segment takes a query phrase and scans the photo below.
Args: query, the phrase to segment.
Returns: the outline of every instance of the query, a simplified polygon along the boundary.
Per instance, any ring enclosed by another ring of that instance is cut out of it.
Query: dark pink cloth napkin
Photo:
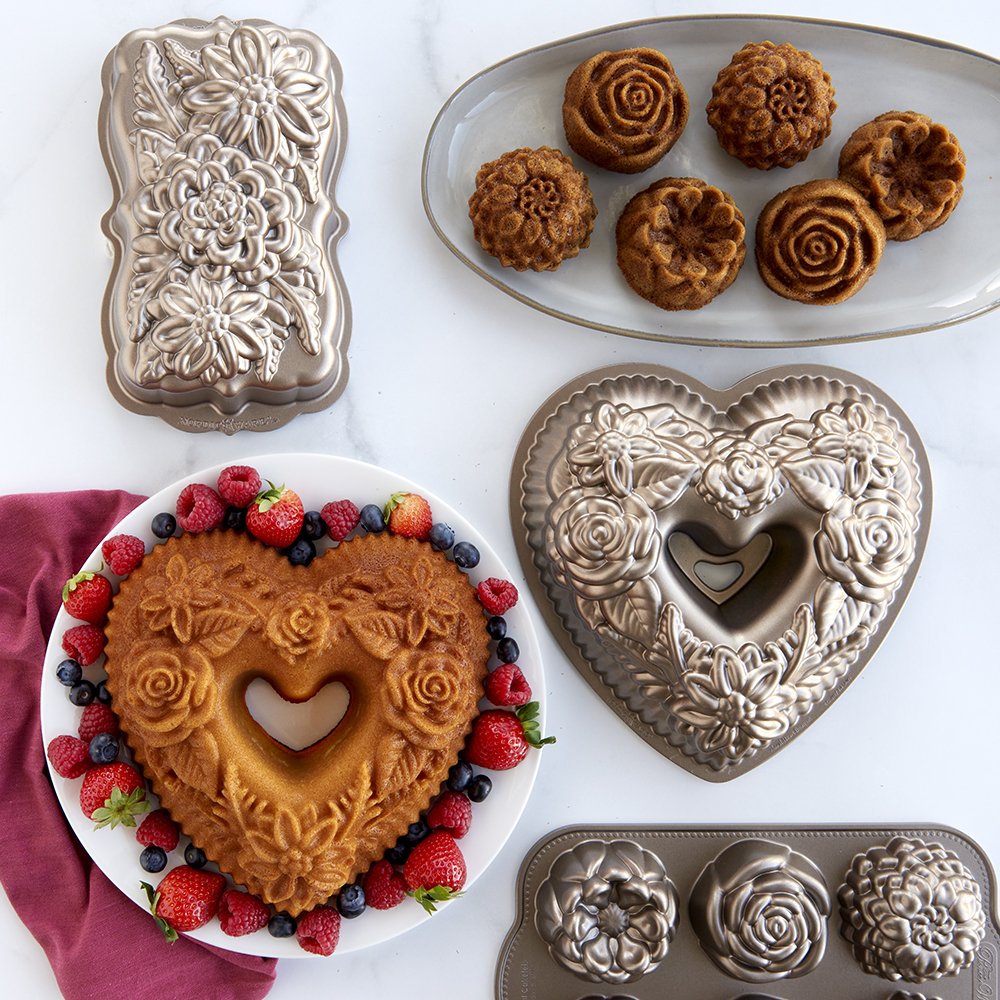
[[[102,1000],[117,996],[153,1000],[196,998],[247,1000],[266,996],[274,982],[276,960],[251,957],[206,946],[183,936],[172,945],[166,942],[153,919],[112,884],[94,864],[69,827],[48,778],[40,727],[39,690],[48,636],[61,603],[60,589],[119,520],[145,498],[119,491],[82,491],[0,497],[0,660],[5,701],[0,723],[0,880],[16,912],[46,952],[62,993],[69,1000]]]

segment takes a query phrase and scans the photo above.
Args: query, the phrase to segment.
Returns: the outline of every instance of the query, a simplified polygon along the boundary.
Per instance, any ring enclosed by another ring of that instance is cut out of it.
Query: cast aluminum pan
[[[822,715],[860,672],[884,639],[916,577],[930,524],[931,484],[926,455],[915,428],[886,393],[852,373],[821,366],[787,366],[756,374],[721,392],[667,367],[633,364],[599,369],[568,382],[541,405],[523,433],[513,464],[510,487],[511,522],[522,566],[544,618],[574,665],[620,719],[666,757],[708,781],[727,781],[766,761]]]
[[[101,311],[109,388],[121,405],[188,431],[268,430],[282,425],[300,413],[326,409],[347,386],[351,311],[334,251],[348,224],[333,195],[347,141],[339,61],[320,39],[308,31],[284,29],[262,20],[216,21],[181,20],[156,29],[132,31],[105,59],[99,129],[101,146],[113,188],[113,203],[101,223],[116,255]]]
[[[784,826],[774,827],[568,827],[546,835],[529,851],[518,872],[516,916],[497,960],[497,1000],[544,997],[548,1000],[644,1000],[672,996],[695,1000],[773,997],[791,1000],[979,1000],[997,995],[999,950],[994,869],[980,847],[962,832],[940,826]]]

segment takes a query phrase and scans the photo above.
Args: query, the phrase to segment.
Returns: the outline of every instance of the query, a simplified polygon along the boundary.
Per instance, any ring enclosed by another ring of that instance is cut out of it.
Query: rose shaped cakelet
[[[744,982],[762,983],[803,976],[815,969],[824,955],[827,935],[826,925],[832,906],[824,875],[812,861],[784,845],[763,840],[742,840],[730,846],[703,870],[692,890],[688,912],[703,950],[725,973]]]
[[[631,841],[585,841],[557,857],[536,895],[535,925],[555,962],[586,981],[619,984],[635,982],[654,970],[666,956],[677,929],[679,895],[658,857]]]
[[[625,207],[616,226],[617,263],[628,284],[637,294],[665,310],[698,309],[706,305],[733,283],[745,259],[745,219],[731,197],[720,189],[696,178],[665,178],[632,198]]]
[[[122,583],[106,625],[108,689],[128,744],[163,807],[217,866],[253,893],[294,915],[323,903],[383,855],[439,790],[478,712],[490,647],[476,590],[456,565],[428,544],[388,533],[358,537],[333,547],[306,566],[298,566],[250,536],[229,531],[181,534],[154,548]],[[245,696],[248,685],[263,677],[286,702],[305,703],[333,680],[345,684],[351,697],[345,716],[330,733],[308,748],[295,751],[277,741],[250,715]]]
[[[838,893],[842,921],[841,935],[853,945],[854,956],[865,971],[892,981],[918,983],[953,976],[972,966],[985,935],[986,918],[980,885],[955,853],[937,845],[901,836],[856,856]]]
[[[502,265],[520,271],[531,269],[539,272],[557,269],[564,260],[576,257],[581,249],[588,247],[597,212],[585,175],[574,167],[570,159],[557,150],[543,146],[536,150],[524,148],[505,153],[497,159],[484,164],[477,173],[475,190],[469,200],[469,215],[473,222],[474,236],[486,252],[499,259]]]
[[[928,116],[911,111],[892,111],[881,115],[856,130],[841,150],[837,176],[857,188],[883,220],[887,239],[902,241],[911,239],[945,224],[962,197],[966,165],[965,155],[957,139],[945,126],[933,122]]]
[[[718,75],[707,110],[708,122],[715,130],[721,147],[748,166],[766,170],[776,167],[788,168],[803,160],[829,136],[832,126],[831,118],[837,107],[830,76],[817,59],[787,43],[779,45],[766,41],[746,44]]]
[[[755,255],[759,273],[770,289],[785,298],[802,303],[824,305],[842,302],[856,294],[874,273],[881,259],[886,239],[885,228],[880,218],[856,189],[842,180],[817,179],[780,192],[765,205],[757,220]]]
[[[689,111],[688,98],[668,59],[658,51],[648,48],[635,48],[616,52],[604,51],[581,63],[567,80],[563,108],[563,121],[568,143],[581,156],[600,167],[627,174],[637,173],[652,167],[671,149],[685,128]]]

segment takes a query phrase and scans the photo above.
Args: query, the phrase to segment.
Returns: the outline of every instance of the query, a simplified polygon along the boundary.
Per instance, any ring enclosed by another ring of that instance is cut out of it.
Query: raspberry
[[[54,737],[49,743],[46,752],[49,760],[57,774],[64,778],[70,779],[77,778],[90,768],[92,762],[89,756],[88,743],[67,734]]]
[[[296,930],[296,937],[302,950],[327,957],[333,953],[339,941],[341,916],[336,908],[320,904],[300,918]]]
[[[108,538],[103,542],[101,551],[104,559],[113,573],[119,576],[124,576],[131,572],[141,561],[145,553],[145,547],[142,540],[132,535],[119,534]]]
[[[237,937],[256,932],[267,926],[271,915],[269,907],[258,897],[237,889],[230,889],[223,892],[218,905],[218,914],[222,931],[229,936]]]
[[[105,704],[95,701],[85,707],[82,713],[78,730],[80,739],[89,743],[98,733],[108,733],[116,736],[119,731],[118,721],[113,711]]]
[[[513,663],[504,663],[499,666],[488,675],[484,683],[484,691],[487,698],[493,705],[502,706],[523,705],[531,701],[531,690],[519,667]]]
[[[321,517],[327,526],[329,536],[336,541],[343,541],[358,524],[360,519],[360,512],[354,503],[347,499],[328,503],[321,509]]]
[[[518,592],[511,582],[496,578],[490,578],[478,584],[478,590],[480,601],[490,615],[502,615],[516,604],[518,599]]]
[[[191,532],[200,532],[209,530],[220,524],[225,514],[226,506],[218,494],[210,487],[196,482],[184,487],[178,498],[176,509],[176,521],[183,530]]]
[[[171,818],[166,809],[160,808],[149,813],[136,830],[136,841],[145,846],[155,845],[168,853],[176,848],[179,838],[179,829],[177,825]]]
[[[255,469],[249,466],[235,465],[224,469],[218,478],[218,494],[227,505],[244,508],[250,504],[261,490],[262,484],[261,477]]]
[[[106,641],[102,627],[89,624],[84,624],[72,627],[63,634],[62,641],[62,647],[65,653],[80,664],[85,666],[94,663],[102,653]]]
[[[450,791],[444,791],[431,807],[427,815],[427,822],[432,830],[443,830],[449,833],[456,839],[460,839],[467,834],[471,824],[472,814],[471,803],[467,796],[461,793]]]
[[[390,861],[381,860],[373,864],[366,875],[364,887],[366,901],[368,906],[378,910],[390,909],[401,903],[406,896],[406,883],[402,875],[396,872]]]

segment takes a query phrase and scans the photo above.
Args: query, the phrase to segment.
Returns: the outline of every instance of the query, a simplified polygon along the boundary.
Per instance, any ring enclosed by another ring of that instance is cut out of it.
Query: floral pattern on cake
[[[854,955],[865,971],[892,981],[903,981],[914,984],[955,976],[972,965],[985,935],[986,918],[980,884],[955,852],[938,845],[897,835],[886,846],[876,846],[856,856],[839,892],[842,936],[852,944]]]
[[[689,110],[687,95],[669,60],[661,52],[644,47],[612,52],[601,52],[580,64],[567,80],[562,110],[565,132],[570,146],[581,156],[600,167],[628,174],[638,173],[652,167],[673,147],[686,126]]]
[[[703,951],[727,974],[744,982],[763,983],[804,976],[816,968],[824,955],[827,937],[827,920],[832,910],[831,897],[823,874],[811,860],[782,844],[759,840],[742,840],[731,845],[703,870],[692,890],[688,911]]]
[[[535,926],[555,962],[584,980],[618,985],[637,981],[657,968],[666,956],[677,929],[679,895],[658,857],[631,841],[619,840],[608,842],[588,840],[558,856],[536,894]]]

